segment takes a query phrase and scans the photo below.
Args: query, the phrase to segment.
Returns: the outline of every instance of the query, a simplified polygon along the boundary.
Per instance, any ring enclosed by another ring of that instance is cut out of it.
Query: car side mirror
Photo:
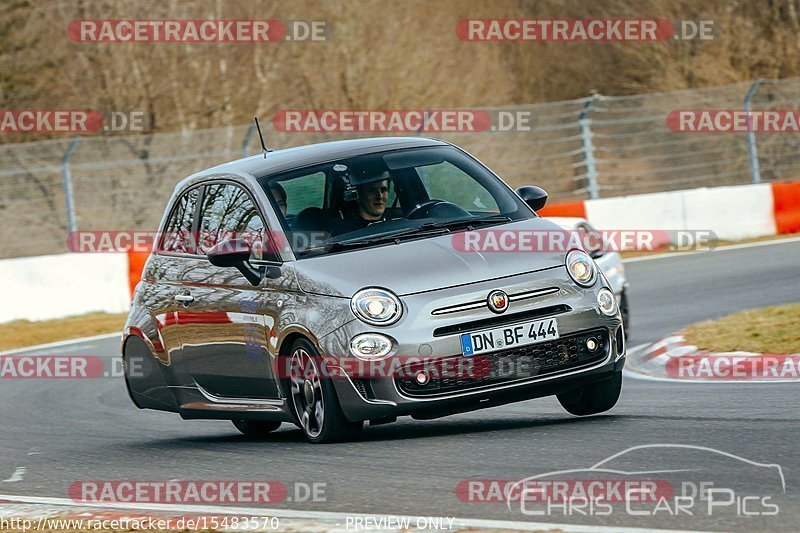
[[[216,244],[207,254],[207,258],[211,264],[220,267],[232,267],[237,268],[248,281],[254,286],[258,286],[265,277],[272,279],[280,278],[281,272],[280,266],[268,266],[254,267],[249,260],[251,253],[251,247],[247,242],[241,239],[231,239]]]
[[[221,267],[237,267],[241,264],[249,261],[251,250],[250,245],[245,241],[241,239],[233,239],[217,243],[207,254],[208,259],[213,265]]]
[[[547,192],[540,187],[532,186],[523,186],[515,190],[516,192],[535,212],[541,209],[545,206],[548,196]]]

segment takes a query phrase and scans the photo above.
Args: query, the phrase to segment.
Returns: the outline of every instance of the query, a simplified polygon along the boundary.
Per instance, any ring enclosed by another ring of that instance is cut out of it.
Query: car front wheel
[[[557,396],[559,402],[565,410],[574,415],[583,416],[601,413],[610,410],[618,402],[622,387],[622,370],[615,372],[613,376],[605,380],[587,384],[580,388]]]
[[[313,345],[305,339],[300,339],[292,345],[289,376],[290,380],[290,396],[295,416],[307,440],[313,443],[328,443],[345,441],[354,438],[363,429],[363,422],[351,422],[346,419],[341,409],[331,378],[321,373],[322,361]]]

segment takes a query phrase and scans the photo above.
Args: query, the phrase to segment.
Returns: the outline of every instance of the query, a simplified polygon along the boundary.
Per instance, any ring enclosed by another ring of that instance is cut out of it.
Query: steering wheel
[[[451,203],[441,200],[435,199],[431,199],[420,204],[413,208],[410,212],[406,214],[406,219],[425,218],[432,208],[438,205],[443,204],[447,204]]]

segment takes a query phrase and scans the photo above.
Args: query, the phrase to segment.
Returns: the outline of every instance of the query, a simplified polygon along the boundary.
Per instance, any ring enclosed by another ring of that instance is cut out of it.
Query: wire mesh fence
[[[754,110],[800,110],[800,78],[741,83],[713,88],[621,97],[593,95],[583,99],[534,105],[485,109],[493,113],[525,111],[531,115],[530,131],[492,131],[430,135],[460,145],[488,165],[513,187],[533,183],[547,189],[553,202],[703,187],[800,179],[800,138],[797,133],[677,133],[667,125],[667,116],[675,110],[742,110],[747,104]],[[0,257],[7,258],[66,252],[66,237],[71,227],[81,230],[153,230],[157,224],[175,184],[184,177],[210,166],[260,151],[259,141],[250,125],[194,131],[125,136],[89,137],[0,145]],[[267,120],[261,124],[270,147],[287,147],[345,138],[364,137],[370,134],[280,132]]]

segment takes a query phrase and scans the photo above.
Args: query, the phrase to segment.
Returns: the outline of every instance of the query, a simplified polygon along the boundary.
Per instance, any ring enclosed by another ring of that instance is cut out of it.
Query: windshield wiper
[[[305,255],[321,251],[332,252],[348,248],[355,248],[372,244],[372,240],[359,240],[355,241],[337,241],[306,248],[298,251]]]
[[[415,231],[433,229],[446,229],[450,230],[464,228],[464,229],[473,230],[478,226],[493,225],[507,223],[513,221],[510,217],[502,215],[495,215],[487,217],[479,217],[467,219],[463,219],[446,221],[425,223],[409,231]]]
[[[468,219],[452,221],[449,223],[446,222],[442,224],[449,224],[451,227],[455,225],[462,225],[469,229],[473,229],[476,225],[480,226],[487,225],[508,223],[513,221],[510,217],[503,215],[492,215],[492,216],[472,218],[473,219]]]
[[[364,239],[352,241],[345,240],[333,244],[341,244],[348,246],[366,244],[373,244],[381,242],[396,240],[409,236],[420,237],[450,233],[449,229],[443,226],[440,226],[433,224],[424,224],[411,228],[407,228],[374,236],[368,239]]]
[[[367,239],[345,240],[332,242],[313,247],[302,249],[303,254],[321,251],[332,252],[345,249],[362,247],[392,241],[401,242],[402,238],[407,236],[420,237],[450,233],[450,230],[446,228],[429,228],[426,224],[419,227],[409,228],[375,236]]]

